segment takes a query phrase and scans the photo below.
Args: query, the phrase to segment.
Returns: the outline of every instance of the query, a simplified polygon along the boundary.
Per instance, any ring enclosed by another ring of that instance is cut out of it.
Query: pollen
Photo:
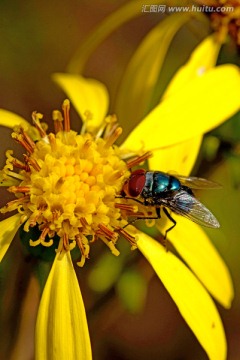
[[[80,249],[81,258],[77,265],[82,266],[89,255],[91,247],[97,239],[105,243],[114,255],[120,254],[116,247],[119,236],[124,236],[134,247],[134,237],[125,230],[121,230],[128,224],[126,214],[138,212],[137,206],[126,205],[126,201],[120,196],[124,182],[130,177],[129,165],[123,158],[120,149],[115,143],[122,132],[121,127],[117,124],[115,116],[108,116],[98,129],[94,132],[87,131],[87,127],[85,123],[80,134],[70,129],[70,102],[65,100],[62,107],[62,111],[54,110],[53,117],[55,133],[47,133],[46,123],[42,123],[42,114],[35,112],[31,115],[35,129],[31,126],[27,129],[20,126],[15,128],[11,137],[23,147],[23,157],[20,161],[14,157],[12,151],[8,150],[6,154],[6,164],[1,173],[1,181],[8,186],[8,190],[15,198],[7,203],[0,211],[4,213],[17,210],[22,216],[21,221],[24,232],[29,232],[30,228],[37,227],[41,234],[38,239],[30,240],[29,244],[34,247],[38,246],[51,247],[54,243],[53,238],[59,239],[56,251],[60,252],[71,250],[76,246]],[[139,162],[145,159],[141,156]],[[33,138],[30,134],[35,134]]]

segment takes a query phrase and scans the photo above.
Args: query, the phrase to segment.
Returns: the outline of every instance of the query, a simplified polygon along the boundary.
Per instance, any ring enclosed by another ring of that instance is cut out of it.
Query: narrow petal
[[[227,308],[230,308],[234,293],[232,281],[228,268],[210,241],[208,237],[200,226],[180,216],[174,215],[174,218],[177,222],[176,227],[168,233],[168,238],[181,256],[204,285],[220,304]],[[163,232],[171,226],[169,222],[164,227],[164,229],[160,228]]]
[[[156,85],[159,79],[159,75],[167,52],[174,36],[181,26],[188,21],[192,14],[186,12],[183,14],[174,14],[166,18],[150,31],[143,40],[134,54],[123,76],[117,98],[116,111],[120,120],[126,123],[134,118],[135,121],[142,119],[149,109],[152,100]]]
[[[103,120],[107,113],[109,102],[109,97],[107,89],[104,84],[94,79],[86,78],[81,76],[64,73],[57,73],[53,75],[53,79],[67,95],[81,117],[83,121],[86,119],[86,111],[92,115],[92,120],[89,121],[88,125],[92,127],[97,127]]]
[[[197,158],[202,141],[202,136],[200,135],[182,143],[173,145],[173,146],[157,150],[153,152],[153,156],[148,160],[149,164],[149,168],[153,170],[160,170],[166,172],[170,172],[185,176],[189,175],[194,165]]]
[[[210,360],[222,360],[226,359],[226,339],[222,323],[215,305],[210,296],[200,282],[184,264],[170,252],[167,252],[163,246],[145,234],[141,233],[137,244],[140,250],[150,263],[163,283],[176,304],[180,312],[187,323],[208,355]]]
[[[173,78],[164,94],[163,98],[173,95],[183,86],[193,79],[200,76],[215,65],[220,48],[220,44],[215,41],[215,36],[211,35],[202,41],[193,52],[188,62],[178,70],[176,74]],[[154,156],[149,160],[150,168],[153,169],[160,169],[163,171],[175,170],[177,174],[187,175],[190,173],[198,155],[202,140],[202,135],[198,135],[197,137],[175,145],[174,146],[165,148],[154,152]]]
[[[239,69],[233,65],[223,65],[210,70],[200,77],[195,78],[184,86],[181,90],[173,95],[168,97],[152,110],[144,120],[136,127],[125,141],[122,146],[135,152],[145,144],[146,150],[157,149],[185,141],[191,138],[205,133],[220,125],[224,121],[238,111],[240,106],[240,78]]]
[[[60,258],[57,254],[44,289],[39,309],[36,327],[36,334],[35,338],[36,346],[36,360],[52,360],[81,359],[88,360],[92,359],[90,342],[86,317],[84,306],[77,278],[73,267],[70,253],[68,252]]]
[[[20,221],[21,215],[18,213],[0,222],[0,263],[8,249],[14,237],[20,226]]]
[[[178,70],[176,74],[173,78],[165,92],[163,98],[170,96],[181,89],[187,82],[191,81],[194,77],[198,77],[203,75],[208,70],[215,66],[220,49],[221,44],[217,42],[215,38],[215,33],[202,41],[193,52],[188,62]]]
[[[123,24],[133,18],[138,16],[145,15],[143,7],[142,8],[143,4],[139,3],[139,0],[135,0],[126,3],[126,4],[110,14],[109,16],[102,21],[102,23],[95,28],[93,30],[83,43],[81,43],[75,54],[71,60],[68,66],[68,72],[73,73],[82,73],[86,63],[91,55],[100,44],[115,30]],[[151,0],[145,0],[144,5],[147,9],[147,11],[152,4]],[[168,1],[164,0],[155,0],[154,4],[164,4]]]
[[[11,128],[22,123],[28,126],[29,126],[29,124],[25,119],[18,115],[9,111],[4,109],[0,109],[0,125]]]

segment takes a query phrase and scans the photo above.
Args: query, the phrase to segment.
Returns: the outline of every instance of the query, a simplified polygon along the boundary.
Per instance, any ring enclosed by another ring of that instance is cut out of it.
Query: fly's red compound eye
[[[133,171],[129,179],[128,184],[128,190],[129,196],[134,197],[136,197],[140,195],[142,191],[145,184],[146,177],[145,174],[145,170],[141,169],[140,169]]]

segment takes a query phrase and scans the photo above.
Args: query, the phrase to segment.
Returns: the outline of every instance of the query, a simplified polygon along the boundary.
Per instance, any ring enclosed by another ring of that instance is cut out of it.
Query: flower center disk
[[[69,112],[69,102],[63,105],[64,118],[61,118],[60,112],[55,111],[53,115],[56,134],[51,133],[47,135],[43,125],[40,121],[41,114],[34,113],[33,118],[35,126],[38,131],[37,140],[33,141],[29,129],[23,129],[20,125],[11,136],[25,148],[24,163],[12,157],[12,151],[7,151],[7,160],[4,169],[4,175],[7,180],[12,179],[13,186],[8,188],[18,199],[9,202],[0,212],[5,212],[17,209],[22,215],[23,231],[28,232],[31,227],[37,226],[41,232],[39,239],[30,241],[30,246],[36,246],[40,244],[44,246],[51,246],[53,242],[53,237],[57,235],[61,239],[57,251],[70,250],[78,245],[82,254],[82,262],[88,257],[89,247],[89,241],[93,241],[99,238],[107,244],[115,255],[119,254],[114,245],[119,235],[116,229],[120,229],[128,223],[122,216],[120,203],[122,199],[116,199],[122,188],[124,182],[129,176],[127,164],[121,158],[121,152],[114,142],[121,132],[115,121],[115,117],[108,117],[104,126],[95,133],[85,132],[78,134],[70,129]],[[14,167],[20,169],[18,173],[14,171]]]

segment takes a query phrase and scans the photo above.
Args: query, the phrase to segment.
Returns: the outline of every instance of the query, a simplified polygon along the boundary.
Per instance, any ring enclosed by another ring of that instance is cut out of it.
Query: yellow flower
[[[148,159],[150,168],[165,171],[173,169],[182,174],[189,174],[196,158],[203,134],[221,123],[238,110],[240,103],[238,93],[240,78],[238,68],[226,65],[213,68],[218,46],[211,37],[198,47],[185,67],[179,70],[165,93],[163,100],[150,112],[125,140],[120,148],[115,143],[122,131],[114,116],[107,116],[108,94],[104,85],[95,80],[68,74],[55,74],[54,78],[67,94],[83,120],[83,125],[80,135],[70,129],[69,100],[63,102],[63,114],[59,111],[53,111],[55,133],[48,134],[41,114],[33,112],[34,129],[27,122],[4,110],[0,110],[0,124],[14,128],[13,138],[24,147],[24,161],[17,160],[11,151],[6,151],[7,161],[1,173],[1,184],[17,197],[1,209],[2,213],[17,210],[16,214],[0,222],[0,260],[4,255],[21,224],[26,235],[32,227],[40,229],[40,236],[29,241],[32,247],[56,247],[56,256],[42,295],[36,327],[36,359],[91,359],[91,349],[84,307],[73,265],[70,251],[77,246],[82,256],[78,264],[82,266],[89,255],[90,249],[97,240],[103,241],[110,249],[114,255],[118,255],[117,242],[120,234],[128,240],[132,248],[138,248],[149,261],[174,300],[184,318],[211,359],[221,360],[226,358],[226,342],[222,323],[213,301],[205,288],[225,307],[229,307],[233,296],[231,278],[225,265],[200,227],[194,223],[178,217],[175,229],[169,233],[169,239],[197,276],[176,257],[153,239],[131,226],[124,228],[130,216],[141,216],[147,212],[143,205],[120,198],[123,185],[130,175],[129,169]],[[164,232],[160,218],[156,225]],[[149,158],[149,151],[153,153],[153,157]]]

